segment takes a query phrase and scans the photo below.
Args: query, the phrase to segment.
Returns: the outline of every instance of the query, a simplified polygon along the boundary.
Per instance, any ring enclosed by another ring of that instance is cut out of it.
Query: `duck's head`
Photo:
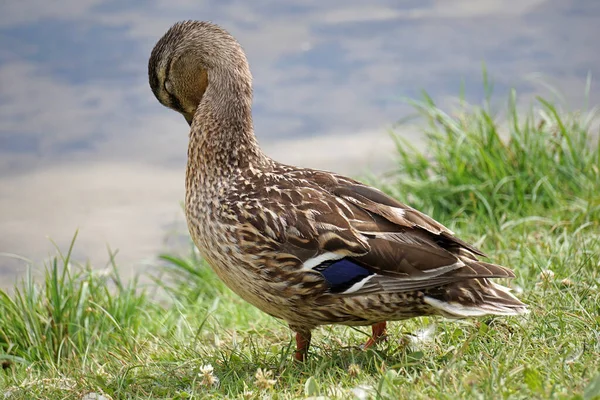
[[[239,44],[227,31],[212,23],[197,21],[176,22],[157,43],[152,51],[148,66],[149,80],[152,91],[161,104],[182,114],[190,126],[199,105],[209,90],[212,92],[212,102],[227,103],[231,91],[237,91],[237,97],[251,97],[251,77],[245,55]]]

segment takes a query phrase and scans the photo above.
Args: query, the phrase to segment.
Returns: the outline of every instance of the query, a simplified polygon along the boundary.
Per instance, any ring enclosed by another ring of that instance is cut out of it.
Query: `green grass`
[[[165,266],[151,287],[120,280],[116,265],[104,271],[70,264],[70,251],[51,260],[43,280],[34,281],[29,274],[10,294],[0,291],[0,391],[6,399],[56,398],[79,399],[87,393],[101,393],[110,398],[263,398],[290,399],[321,396],[332,398],[425,398],[589,399],[600,396],[600,147],[590,128],[591,116],[562,111],[541,98],[526,115],[517,114],[514,93],[500,124],[487,107],[466,107],[451,115],[437,108],[429,97],[413,105],[426,120],[427,151],[420,152],[398,138],[398,172],[376,185],[440,220],[465,239],[476,243],[496,262],[513,267],[518,275],[510,284],[522,291],[521,298],[532,306],[526,317],[490,318],[452,322],[436,318],[423,318],[392,324],[387,342],[365,353],[356,347],[366,339],[368,328],[325,327],[315,331],[310,359],[302,366],[292,361],[293,337],[285,325],[243,302],[226,288],[191,250],[188,257],[163,255]]]

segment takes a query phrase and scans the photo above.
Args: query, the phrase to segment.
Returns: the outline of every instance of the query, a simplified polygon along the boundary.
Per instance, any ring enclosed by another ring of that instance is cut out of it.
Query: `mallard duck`
[[[153,48],[149,62],[149,80],[152,91],[160,103],[182,114],[190,126],[186,182],[185,211],[190,234],[203,257],[230,289],[246,301],[272,316],[285,320],[296,335],[295,359],[304,361],[310,344],[312,330],[320,325],[335,324],[372,327],[372,335],[363,347],[368,348],[384,337],[388,321],[427,315],[440,315],[451,318],[475,317],[492,314],[513,315],[525,313],[528,308],[505,288],[489,278],[513,278],[511,269],[479,260],[485,255],[478,249],[455,236],[453,232],[435,220],[374,188],[335,173],[286,165],[273,160],[262,152],[255,137],[252,119],[252,79],[246,57],[240,45],[226,30],[210,22],[188,21],[174,24]]]

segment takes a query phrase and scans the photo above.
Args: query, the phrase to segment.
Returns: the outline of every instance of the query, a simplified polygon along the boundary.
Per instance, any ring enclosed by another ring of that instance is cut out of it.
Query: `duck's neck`
[[[252,96],[251,77],[249,72],[241,70],[216,70],[209,72],[209,82],[192,122],[189,141],[188,156],[188,173],[205,179],[230,177],[239,173],[250,166],[263,164],[267,159],[260,149],[254,135],[251,111]]]

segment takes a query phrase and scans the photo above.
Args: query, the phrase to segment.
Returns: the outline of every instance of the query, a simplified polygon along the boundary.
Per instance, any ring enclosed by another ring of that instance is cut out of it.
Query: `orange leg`
[[[296,350],[294,356],[296,360],[301,362],[305,361],[310,344],[311,339],[311,335],[310,331],[306,332],[296,332],[296,345],[297,343]]]
[[[363,346],[363,350],[365,350],[382,340],[386,337],[386,321],[378,323],[372,325],[372,336],[368,340]]]

